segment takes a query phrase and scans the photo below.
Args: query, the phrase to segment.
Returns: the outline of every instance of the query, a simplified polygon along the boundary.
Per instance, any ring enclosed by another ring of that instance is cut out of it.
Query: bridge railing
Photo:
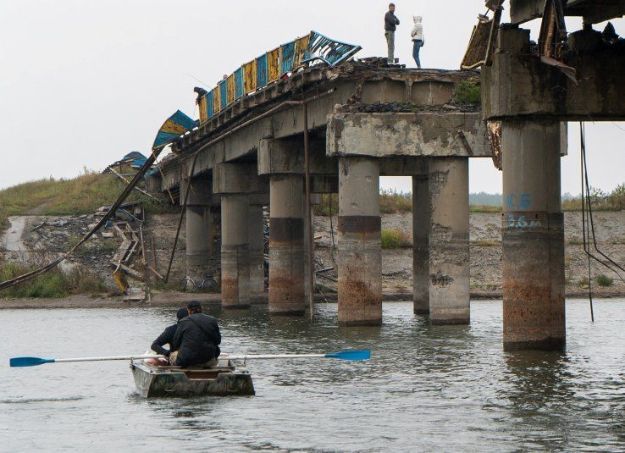
[[[206,122],[235,102],[245,96],[262,89],[304,67],[322,63],[333,66],[349,59],[360,50],[360,46],[340,42],[327,37],[317,32],[313,31],[307,35],[273,49],[249,62],[244,64],[233,73],[220,82],[213,90],[201,95],[198,99],[200,119],[200,123]]]

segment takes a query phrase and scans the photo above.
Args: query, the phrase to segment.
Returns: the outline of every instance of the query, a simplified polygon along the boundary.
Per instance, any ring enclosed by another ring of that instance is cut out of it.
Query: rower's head
[[[188,316],[188,312],[187,308],[179,308],[177,311],[176,316],[178,321]]]
[[[202,307],[199,301],[192,301],[187,304],[187,310],[189,315],[202,312]]]

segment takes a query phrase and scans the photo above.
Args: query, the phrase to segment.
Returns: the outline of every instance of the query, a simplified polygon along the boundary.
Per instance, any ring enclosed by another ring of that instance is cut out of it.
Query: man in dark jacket
[[[385,15],[384,21],[385,25],[385,36],[387,41],[388,51],[388,60],[389,64],[395,64],[394,50],[395,52],[395,36],[396,26],[400,24],[399,19],[395,15],[395,4],[390,2],[389,7],[389,11]]]
[[[178,325],[177,323],[166,328],[152,344],[151,346],[151,350],[160,355],[168,357],[172,351],[171,346],[173,342],[174,338]],[[188,316],[188,312],[186,308],[180,308],[176,314],[177,320],[178,322],[184,318]],[[169,345],[170,349],[166,349],[162,346]]]
[[[203,313],[200,302],[192,301],[187,306],[188,316],[179,322],[172,344],[173,353],[169,356],[170,362],[173,366],[179,366],[184,368],[191,367],[213,367],[217,365],[220,352],[219,345],[221,342],[221,337],[219,327],[216,319]]]

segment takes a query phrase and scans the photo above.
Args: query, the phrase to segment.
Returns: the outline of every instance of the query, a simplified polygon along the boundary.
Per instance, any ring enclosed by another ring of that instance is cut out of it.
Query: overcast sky
[[[73,177],[86,168],[99,171],[131,150],[148,152],[157,130],[167,116],[178,108],[196,118],[193,86],[211,87],[220,77],[260,54],[313,29],[336,39],[359,44],[364,48],[358,56],[383,56],[385,52],[382,19],[387,7],[387,0],[317,0],[313,2],[276,0],[230,0],[226,2],[198,0],[0,0],[0,135],[3,139],[0,167],[0,188],[43,177]],[[397,1],[397,14],[402,22],[398,30],[396,56],[412,67],[410,33],[413,13],[424,16],[426,45],[422,52],[422,61],[425,67],[457,69],[478,13],[484,12],[483,0]],[[608,190],[625,181],[621,171],[625,166],[625,123],[606,123],[588,127],[588,143],[592,185]],[[478,161],[474,159],[471,166],[471,191],[501,192],[501,176],[487,159]],[[579,127],[571,128],[569,157],[563,160],[563,192],[579,193]],[[383,186],[409,191],[410,184],[406,179],[384,178]],[[617,32],[625,35],[625,27],[622,19],[615,21]]]

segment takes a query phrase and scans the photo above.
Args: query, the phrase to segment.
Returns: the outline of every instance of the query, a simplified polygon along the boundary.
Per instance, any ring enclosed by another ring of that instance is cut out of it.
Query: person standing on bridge
[[[385,36],[387,41],[388,51],[388,64],[395,64],[394,50],[395,52],[395,34],[396,28],[400,23],[399,19],[394,15],[396,7],[394,3],[389,3],[389,11],[385,15],[384,21],[385,27]]]
[[[411,33],[413,44],[413,57],[418,68],[421,69],[420,54],[420,49],[423,47],[425,42],[424,37],[422,21],[422,16],[414,16],[414,27]]]

